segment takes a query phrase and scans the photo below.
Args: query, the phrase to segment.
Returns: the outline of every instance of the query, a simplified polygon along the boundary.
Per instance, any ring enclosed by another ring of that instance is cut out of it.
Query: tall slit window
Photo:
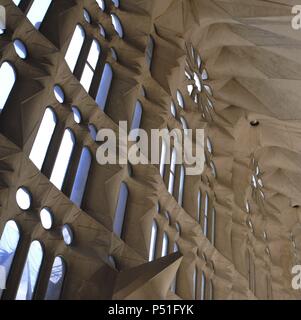
[[[72,154],[73,149],[75,144],[75,138],[73,133],[70,129],[66,129],[60,146],[52,172],[50,179],[50,180],[57,188],[61,190],[69,164]]]
[[[76,27],[65,55],[65,60],[69,67],[71,71],[72,72],[73,72],[76,66],[83,44],[85,40],[85,32],[82,26],[78,24]]]
[[[63,284],[66,270],[66,266],[65,262],[62,257],[56,257],[55,259],[52,268],[49,280],[45,297],[45,300],[59,300],[60,298]]]
[[[151,261],[155,260],[156,254],[156,248],[157,238],[158,230],[158,226],[155,220],[154,219],[152,223],[151,234],[150,240],[149,255],[149,261]]]
[[[128,189],[127,185],[123,182],[122,182],[120,187],[117,205],[115,213],[113,229],[114,233],[120,237],[121,237],[122,233],[123,226],[126,208],[128,196]]]
[[[57,117],[52,109],[48,107],[46,109],[42,120],[37,134],[31,150],[29,157],[39,170],[41,170],[43,164],[55,129],[57,121]]]
[[[111,85],[112,80],[113,76],[113,72],[111,67],[110,64],[106,63],[104,68],[102,76],[98,90],[95,101],[102,111],[104,111],[107,99]]]
[[[163,257],[169,254],[168,253],[169,240],[168,236],[166,232],[164,232],[163,237],[162,247],[162,251],[161,256]]]
[[[215,243],[215,227],[216,211],[214,207],[212,210],[212,217],[211,221],[212,219],[211,230],[211,242],[213,246]]]
[[[164,176],[165,168],[166,158],[167,150],[167,146],[166,142],[163,137],[162,140],[161,150],[160,167],[160,174],[163,179]]]
[[[193,277],[193,291],[192,295],[193,294],[192,298],[195,300],[197,300],[197,267],[194,268]]]
[[[39,241],[33,241],[30,246],[25,264],[23,270],[21,279],[16,296],[16,300],[32,300],[39,275],[40,269],[42,263],[43,257],[43,250],[41,245]]]
[[[185,175],[185,169],[183,165],[180,168],[180,175],[179,190],[178,199],[178,203],[181,207],[183,204],[183,197],[184,191]]]
[[[171,194],[173,194],[174,185],[175,175],[176,165],[177,157],[177,153],[176,148],[173,148],[171,157],[170,172],[169,180],[168,191]]]
[[[75,178],[70,198],[78,207],[80,207],[82,202],[83,197],[85,190],[86,185],[91,164],[92,159],[91,154],[88,148],[84,147],[82,151]]]
[[[27,17],[36,29],[39,29],[41,24],[42,23],[51,4],[52,0],[34,0],[27,14]]]
[[[207,237],[208,231],[208,206],[209,200],[208,195],[206,192],[205,199],[205,204],[204,213],[204,217],[203,232],[206,237]]]
[[[0,86],[1,90],[0,91],[0,114],[3,109],[14,86],[16,79],[16,74],[14,68],[11,64],[7,62],[3,62],[0,67]]]
[[[16,251],[19,243],[20,235],[19,228],[15,222],[11,220],[7,222],[4,228],[2,235],[0,239],[0,272],[4,272],[5,278],[8,276],[11,268]],[[5,283],[4,283],[6,279],[0,278],[0,299],[3,292],[1,288],[5,287]]]
[[[99,59],[100,53],[100,46],[97,40],[94,39],[91,46],[85,66],[80,81],[83,86],[88,93],[90,88],[93,79],[97,64]]]
[[[197,220],[199,224],[201,221],[201,207],[202,195],[200,190],[198,191],[197,200]]]
[[[142,111],[143,113],[141,102],[138,100],[136,103],[134,112],[131,126],[131,130],[137,129],[141,128],[140,127],[142,116]]]
[[[154,49],[154,41],[152,37],[150,36],[149,36],[146,52],[146,61],[149,68],[150,70],[152,61]]]
[[[201,279],[201,300],[205,300],[205,296],[206,284],[206,278],[204,272],[202,272]]]

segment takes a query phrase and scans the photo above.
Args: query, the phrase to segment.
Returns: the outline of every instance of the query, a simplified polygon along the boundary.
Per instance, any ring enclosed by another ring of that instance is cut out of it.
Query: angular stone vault
[[[48,291],[54,258],[60,256],[64,261],[65,270],[56,298],[69,299],[300,299],[300,292],[292,288],[292,267],[301,263],[301,168],[301,33],[291,28],[291,7],[299,2],[294,0],[120,0],[120,5],[106,0],[103,12],[95,0],[53,0],[38,30],[28,20],[27,13],[34,1],[21,0],[18,7],[12,0],[0,0],[6,11],[7,24],[5,32],[0,35],[0,63],[9,62],[15,68],[16,80],[0,116],[0,235],[4,233],[6,222],[14,220],[21,236],[8,273],[7,289],[2,292],[2,299],[15,299],[31,242],[40,241],[43,257],[32,292],[31,299],[44,299]],[[158,165],[98,165],[95,155],[100,143],[91,138],[88,125],[93,124],[96,129],[110,128],[117,132],[119,120],[132,122],[137,100],[142,106],[141,128],[149,132],[154,128],[204,129],[205,166],[201,175],[183,177],[183,167],[176,165],[173,195],[168,191],[171,167],[167,165],[162,179]],[[56,115],[57,123],[41,171],[34,165],[29,156],[45,111],[50,105]],[[61,192],[49,181],[65,128],[72,129],[76,141]],[[92,155],[92,161],[80,209],[70,198],[83,147],[88,147]],[[98,41],[101,51],[88,95],[80,81],[93,38]],[[86,36],[73,74],[65,61],[65,55],[77,23],[83,27]],[[113,78],[105,107],[100,108],[95,100],[106,62],[112,67]],[[127,186],[128,194],[122,231],[119,236],[113,231],[119,191],[122,183]],[[28,211],[21,210],[16,201],[16,192],[22,186],[30,191],[32,203]],[[41,226],[40,211],[46,207],[53,213],[53,226],[49,231]],[[20,39],[27,47],[27,59],[21,59],[14,48],[14,39]],[[62,233],[63,225],[71,227],[74,237],[72,245],[65,245]],[[120,18],[124,35],[120,38],[112,25],[110,13]],[[154,220],[157,227],[154,261],[149,262]],[[60,104],[52,91],[55,84],[63,89],[65,100]],[[74,121],[72,106],[77,106],[82,118],[80,125]],[[164,244],[168,243],[167,256],[161,257]],[[151,38],[154,45],[150,63],[149,52]],[[105,38],[100,34],[99,23],[106,32]],[[91,16],[84,19],[83,9]]]

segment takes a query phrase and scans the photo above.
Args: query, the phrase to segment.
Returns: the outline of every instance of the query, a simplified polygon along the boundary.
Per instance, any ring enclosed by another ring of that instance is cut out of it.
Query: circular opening
[[[30,209],[31,205],[31,195],[27,188],[23,187],[20,187],[17,191],[16,196],[16,200],[18,205],[22,210],[26,210]]]
[[[17,55],[22,59],[26,59],[27,55],[27,49],[25,45],[21,40],[17,39],[15,41],[14,39],[13,45],[14,43],[14,48],[16,52]]]
[[[59,103],[63,103],[65,99],[65,97],[64,93],[62,89],[59,85],[55,85],[54,88],[54,94],[56,98]]]
[[[77,107],[75,106],[72,107],[74,121],[78,124],[80,124],[82,122],[82,118],[81,113]]]
[[[86,22],[90,24],[91,22],[91,17],[89,13],[85,8],[83,11],[83,15]]]
[[[44,229],[49,230],[52,228],[53,222],[53,216],[51,211],[47,208],[43,208],[40,213],[40,217],[41,223]]]
[[[73,240],[73,232],[71,228],[68,224],[65,224],[62,228],[62,234],[64,241],[67,246],[70,246],[72,244]]]
[[[251,126],[255,126],[254,127],[259,125],[259,121],[257,120],[252,120],[250,123]]]
[[[297,205],[293,205],[293,208],[299,208],[301,206]]]

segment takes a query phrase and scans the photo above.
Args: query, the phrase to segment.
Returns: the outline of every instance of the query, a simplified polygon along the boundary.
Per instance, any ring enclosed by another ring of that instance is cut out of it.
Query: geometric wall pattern
[[[299,33],[291,28],[291,6],[298,3],[293,0],[266,1],[262,0],[98,0],[42,0],[0,0],[6,11],[6,29],[0,32],[0,261],[7,273],[7,289],[0,292],[2,299],[229,299],[300,299],[300,292],[291,289],[292,267],[301,263],[301,145],[300,141],[301,125],[301,39]],[[96,152],[101,143],[95,140],[96,131],[108,127],[118,133],[118,121],[128,121],[128,129],[134,126],[148,131],[158,128],[204,129],[204,169],[201,175],[186,175],[186,167],[179,165],[100,165],[96,160]],[[40,148],[33,154],[39,137]]]

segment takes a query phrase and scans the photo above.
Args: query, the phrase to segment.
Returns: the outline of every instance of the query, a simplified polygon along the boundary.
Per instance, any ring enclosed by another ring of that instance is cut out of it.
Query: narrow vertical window
[[[212,219],[211,232],[211,241],[212,245],[215,245],[215,227],[216,211],[214,207],[212,210],[212,217],[211,221]]]
[[[122,182],[120,187],[117,205],[115,212],[114,222],[113,229],[114,233],[120,237],[121,237],[122,233],[123,226],[126,208],[128,196],[128,189],[127,185],[123,182]]]
[[[134,112],[131,126],[131,130],[137,129],[141,128],[140,127],[142,116],[142,111],[143,113],[141,102],[138,100],[136,103]]]
[[[205,198],[205,202],[204,215],[204,219],[203,230],[204,236],[206,236],[207,238],[208,228],[208,206],[209,198],[208,200],[208,195],[206,192]]]
[[[27,14],[27,17],[36,29],[39,29],[41,24],[42,23],[47,12],[51,4],[52,0],[34,0],[33,4],[31,5],[30,9]]]
[[[13,261],[17,248],[19,242],[20,236],[19,228],[15,222],[11,220],[7,222],[4,228],[2,235],[0,239],[0,271],[2,276],[4,275],[4,280],[2,277],[0,280],[0,299],[3,292],[1,288],[5,287],[5,281],[9,274]]]
[[[71,72],[73,72],[76,66],[82,47],[85,40],[85,32],[81,25],[76,25],[76,27],[65,55],[65,60],[70,68]]]
[[[15,83],[16,79],[16,74],[14,68],[11,64],[7,62],[3,62],[1,65],[0,70],[0,86],[1,90],[0,91],[0,114],[3,109],[6,103]]]
[[[193,289],[192,298],[195,300],[197,300],[197,267],[194,268],[193,277],[193,284],[192,282]]]
[[[100,53],[100,46],[97,40],[94,39],[91,46],[86,63],[82,74],[80,82],[83,86],[88,93],[93,79],[96,67],[99,59]]]
[[[201,300],[205,300],[205,296],[206,284],[206,278],[204,272],[202,272],[201,281]]]
[[[51,175],[50,180],[59,190],[61,190],[69,164],[74,146],[75,144],[75,138],[73,133],[70,129],[66,129],[57,155],[53,170]]]
[[[172,196],[173,194],[174,185],[175,175],[176,165],[177,157],[177,153],[176,148],[173,148],[171,157],[170,172],[169,180],[168,191]]]
[[[111,66],[107,62],[104,68],[102,76],[98,90],[96,98],[96,102],[102,111],[104,111],[107,99],[111,85],[112,80],[113,76],[113,72]]]
[[[149,261],[151,261],[155,260],[156,254],[156,246],[157,240],[158,228],[157,224],[155,220],[153,220],[151,231],[150,243],[149,254]]]
[[[87,181],[90,168],[92,159],[91,154],[88,148],[84,147],[82,151],[77,170],[70,198],[78,207],[81,207],[81,205]]]
[[[161,152],[160,165],[160,174],[163,179],[164,175],[165,169],[166,158],[167,150],[167,146],[166,142],[164,138],[162,138]]]
[[[23,271],[21,279],[16,296],[16,300],[32,300],[34,293],[39,274],[43,258],[43,250],[41,245],[39,241],[33,241],[29,249],[26,262]]]
[[[178,199],[178,203],[181,207],[183,204],[183,197],[184,191],[185,175],[185,169],[183,165],[182,164],[180,171],[180,175],[179,190]]]
[[[37,134],[31,150],[29,157],[39,170],[41,170],[43,164],[55,129],[57,121],[56,115],[52,109],[48,107],[46,109],[42,120]]]
[[[198,191],[197,200],[197,219],[198,223],[201,223],[201,209],[202,195],[200,190]]]
[[[153,56],[154,46],[154,41],[152,37],[150,36],[149,36],[146,52],[146,61],[149,68],[150,70],[152,61]]]
[[[161,256],[163,257],[167,255],[168,253],[169,240],[168,236],[166,232],[164,232],[163,237],[162,247],[162,251]]]
[[[65,261],[59,256],[55,258],[52,268],[49,280],[45,297],[45,300],[59,300],[60,298],[63,284],[66,270],[66,266]]]

